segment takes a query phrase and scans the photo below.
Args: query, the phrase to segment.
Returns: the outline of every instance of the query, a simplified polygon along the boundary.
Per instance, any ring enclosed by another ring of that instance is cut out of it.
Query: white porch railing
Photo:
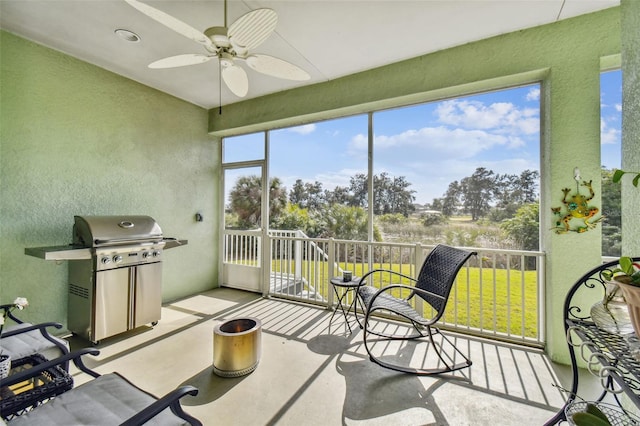
[[[470,259],[460,272],[450,297],[446,312],[440,323],[443,328],[500,340],[541,347],[544,343],[543,309],[544,305],[544,253],[540,252],[472,248],[479,255]],[[270,282],[269,295],[331,306],[334,302],[334,295],[329,282],[331,277],[341,275],[342,270],[351,270],[355,276],[360,276],[372,269],[390,269],[414,277],[432,246],[408,244],[307,238],[301,231],[270,230],[269,235]],[[236,231],[226,230],[224,262],[260,265],[259,240],[248,241],[235,235]],[[389,283],[392,278],[391,274],[375,274],[372,282],[367,283],[378,288]],[[414,306],[417,310],[430,308],[428,304]],[[244,245],[241,250],[234,246],[239,243]],[[255,247],[259,252],[254,251],[249,247]]]

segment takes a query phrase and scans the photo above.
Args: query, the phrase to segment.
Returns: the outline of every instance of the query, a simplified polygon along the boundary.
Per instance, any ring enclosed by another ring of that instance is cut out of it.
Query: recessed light
[[[125,29],[116,29],[114,32],[120,37],[124,40],[130,42],[138,42],[141,40],[140,36],[139,36],[133,32]]]

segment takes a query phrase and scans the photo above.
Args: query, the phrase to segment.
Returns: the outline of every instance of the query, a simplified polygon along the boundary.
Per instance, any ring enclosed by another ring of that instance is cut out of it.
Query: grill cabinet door
[[[95,314],[93,332],[93,341],[98,341],[104,338],[127,331],[128,327],[130,300],[129,296],[130,292],[130,267],[103,271],[96,272]]]
[[[160,262],[150,264],[140,265],[135,268],[136,272],[135,293],[133,319],[133,329],[143,325],[159,321],[161,316],[162,294],[162,264]]]

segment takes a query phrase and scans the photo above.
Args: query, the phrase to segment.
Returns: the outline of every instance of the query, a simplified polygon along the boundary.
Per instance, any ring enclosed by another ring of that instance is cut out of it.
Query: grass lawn
[[[538,328],[537,283],[535,270],[522,273],[518,270],[469,268],[463,268],[460,272],[449,299],[443,320],[446,323],[474,329],[494,330],[498,333],[537,339]],[[331,290],[328,285],[328,267],[327,263],[302,262],[303,271],[302,275],[314,290],[326,298]],[[398,280],[396,275],[388,273],[375,273],[373,279],[367,283],[378,288],[394,283],[410,284],[409,280],[403,279]],[[412,265],[404,264],[401,269],[399,264],[373,264],[373,269],[389,269],[410,276],[415,276]],[[362,276],[368,269],[362,264],[342,264],[341,268],[353,271],[354,276]],[[272,266],[272,271],[280,271],[275,261]],[[396,291],[395,296],[404,296]]]

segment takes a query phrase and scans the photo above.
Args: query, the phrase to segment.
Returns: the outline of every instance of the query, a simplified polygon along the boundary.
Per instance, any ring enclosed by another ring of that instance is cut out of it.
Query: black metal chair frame
[[[371,286],[363,285],[358,288],[358,294],[361,298],[365,311],[363,340],[370,360],[383,367],[406,373],[421,375],[432,375],[450,372],[471,366],[473,362],[457,348],[435,325],[444,314],[447,301],[458,272],[469,258],[477,253],[440,244],[433,248],[424,261],[417,279],[392,270],[379,269],[370,271],[362,277],[361,281],[365,280],[371,275],[377,273],[391,274],[396,277],[406,279],[416,284],[411,286],[402,284],[391,284],[379,290]],[[369,335],[375,335],[374,342],[389,340],[412,340],[426,337],[442,363],[440,367],[426,369],[409,367],[387,362],[372,354]],[[370,329],[369,323],[370,317],[377,311],[383,311],[395,314],[409,321],[415,330],[416,334],[406,335],[387,334]],[[439,333],[465,361],[456,363],[448,361],[433,339]],[[432,307],[435,313],[433,317],[426,318],[419,314],[410,304],[411,299],[417,295]],[[405,289],[411,291],[407,298],[401,299],[389,294],[393,289]],[[373,282],[369,277],[369,282]]]
[[[600,265],[590,270],[577,280],[569,290],[565,298],[563,314],[563,324],[567,341],[571,363],[572,377],[572,383],[571,388],[568,392],[568,398],[563,406],[545,425],[554,425],[566,419],[565,408],[578,398],[579,374],[576,349],[569,340],[569,331],[572,323],[579,322],[592,322],[589,306],[585,306],[576,295],[586,290],[600,289],[603,297],[605,293],[605,284],[607,280],[602,271],[611,271],[618,266],[619,261],[615,260]],[[614,375],[608,375],[603,383],[602,393],[595,400],[602,401],[608,393],[614,389]],[[635,397],[631,398],[635,405],[640,406],[640,381],[636,381],[634,388]],[[617,394],[613,393],[614,400],[621,404]],[[631,257],[634,262],[640,261],[640,257]],[[627,371],[628,367],[620,366]]]
[[[173,414],[183,419],[192,426],[202,426],[201,422],[184,411],[180,403],[180,399],[187,395],[196,396],[199,390],[191,385],[184,385],[168,393],[125,421],[119,426],[136,426],[144,424],[169,407]],[[73,361],[73,362],[79,370],[96,378],[101,375],[87,367],[82,360],[83,355],[90,354],[95,356],[99,354],[99,350],[91,348],[85,348],[72,352],[68,353],[58,358],[37,365],[11,375],[5,379],[1,379],[1,386],[9,386],[23,382],[37,376],[42,372],[53,367]],[[75,392],[77,389],[72,389],[67,392]],[[36,407],[32,410],[38,410],[40,407]]]
[[[27,326],[20,328],[9,330],[4,330],[0,336],[0,339],[5,339],[33,331],[37,330],[41,333],[42,337],[50,342],[60,350],[62,355],[69,354],[69,348],[55,338],[48,332],[47,328],[52,327],[58,329],[62,329],[62,324],[55,322],[47,322],[33,325],[33,324],[26,323],[14,315],[10,309],[15,305],[11,304],[0,305],[0,310],[5,311],[1,313],[18,324],[28,324]],[[68,362],[64,365],[64,369],[68,371]]]

